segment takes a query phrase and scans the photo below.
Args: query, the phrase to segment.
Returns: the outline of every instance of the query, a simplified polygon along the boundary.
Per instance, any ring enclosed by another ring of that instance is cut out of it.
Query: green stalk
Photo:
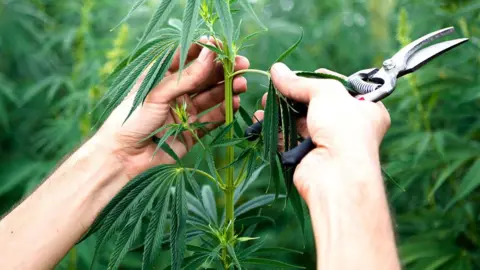
[[[226,225],[233,221],[234,214],[234,192],[235,188],[234,181],[234,168],[231,166],[226,169],[226,186],[225,190],[226,212]],[[226,64],[224,68],[225,76],[225,98],[226,106],[225,104],[226,126],[232,123],[234,119],[233,106],[233,77],[229,76],[231,73],[232,67]],[[226,150],[227,150],[226,160],[227,164],[233,163],[235,159],[233,146],[228,146]],[[234,226],[230,226],[228,229],[227,236],[228,239],[233,239],[234,235]],[[227,139],[233,139],[234,133],[233,129],[229,129],[231,130],[227,133]]]
[[[233,223],[234,213],[234,193],[235,189],[234,168],[231,166],[226,169],[226,178],[224,191],[226,215],[225,224],[229,224],[226,234],[226,243],[229,243],[234,237],[234,227]],[[225,78],[225,110],[226,126],[232,123],[234,119],[233,104],[233,78],[231,75],[233,71],[233,64],[228,61],[223,62]],[[233,146],[227,146],[226,152],[227,164],[233,163],[235,159]],[[222,251],[222,258],[225,269],[228,269],[229,262],[227,257],[228,251],[226,246]],[[233,128],[227,134],[227,139],[232,139],[234,135]]]

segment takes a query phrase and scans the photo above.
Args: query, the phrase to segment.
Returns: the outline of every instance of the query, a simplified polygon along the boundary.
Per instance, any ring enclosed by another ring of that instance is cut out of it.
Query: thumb
[[[284,64],[282,63],[277,63],[272,66],[271,71],[272,81],[275,86],[283,95],[296,101],[305,103],[309,103],[310,100],[315,87],[315,83],[311,79],[299,77]]]

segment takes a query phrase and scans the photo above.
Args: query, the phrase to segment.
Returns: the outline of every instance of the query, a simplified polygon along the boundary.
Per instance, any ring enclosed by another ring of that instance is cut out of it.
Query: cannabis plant
[[[216,60],[222,64],[225,84],[225,110],[226,120],[216,133],[201,141],[196,133],[210,123],[189,123],[187,104],[176,104],[172,109],[180,121],[160,128],[143,140],[155,140],[158,150],[163,150],[176,160],[175,165],[161,165],[148,170],[128,183],[114,199],[106,206],[84,238],[96,232],[98,239],[95,252],[100,251],[111,238],[116,238],[109,262],[109,268],[118,268],[127,252],[134,247],[140,245],[143,251],[143,269],[153,269],[162,249],[171,249],[171,269],[194,269],[204,266],[210,268],[231,269],[275,267],[303,268],[265,257],[272,252],[299,252],[285,248],[264,248],[262,240],[254,236],[256,224],[270,220],[261,214],[260,208],[280,199],[289,200],[297,215],[303,232],[305,218],[301,199],[293,186],[293,168],[284,168],[280,163],[278,149],[279,131],[283,133],[284,149],[289,150],[296,146],[299,140],[296,129],[295,110],[293,103],[278,92],[270,80],[262,134],[255,136],[244,136],[242,123],[252,125],[252,118],[242,107],[236,116],[233,106],[233,80],[235,76],[249,72],[270,76],[268,71],[248,69],[235,71],[234,66],[237,55],[254,36],[266,30],[247,0],[187,0],[181,21],[168,19],[177,1],[171,0],[162,0],[148,24],[136,48],[109,76],[110,88],[105,97],[109,101],[103,116],[108,115],[127,95],[141,74],[145,72],[145,77],[135,97],[129,116],[137,107],[142,105],[150,91],[164,78],[176,51],[180,51],[179,75],[184,68],[189,48],[194,42],[216,53]],[[187,167],[166,142],[169,137],[181,138],[184,132],[189,132],[201,148],[195,166]],[[267,166],[274,190],[273,194],[265,194],[248,201],[240,203],[242,196]],[[258,23],[259,31],[242,35],[241,30],[242,20],[234,20],[233,16],[240,9],[247,12]],[[222,191],[224,203],[223,213],[217,213],[218,208],[211,185],[199,185],[201,177],[211,181],[214,188]],[[224,151],[227,160],[223,166],[215,162],[213,151]],[[301,42],[303,34],[299,40],[284,52],[275,62],[284,60]],[[146,0],[139,0],[134,5],[123,22]],[[300,76],[317,77],[327,76],[308,72],[298,72]],[[200,42],[199,37],[205,35],[211,38],[213,45]],[[281,194],[281,182],[285,183],[285,194]],[[164,134],[160,139],[155,136],[160,133]],[[168,21],[168,26],[159,28]],[[203,164],[207,169],[201,171]]]

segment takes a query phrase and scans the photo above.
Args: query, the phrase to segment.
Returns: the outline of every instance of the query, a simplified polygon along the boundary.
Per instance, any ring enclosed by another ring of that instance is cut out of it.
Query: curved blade
[[[454,48],[468,41],[468,38],[463,38],[442,42],[425,48],[418,51],[409,58],[406,65],[406,69],[399,73],[398,77],[400,77],[413,72],[417,70],[430,61],[436,57],[441,55]]]

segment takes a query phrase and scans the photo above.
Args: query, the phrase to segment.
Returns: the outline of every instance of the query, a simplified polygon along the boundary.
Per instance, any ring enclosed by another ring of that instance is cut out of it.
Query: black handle
[[[284,152],[281,157],[282,164],[287,167],[296,167],[306,155],[316,147],[311,138],[308,138],[300,144],[298,146],[287,152]]]
[[[245,138],[246,136],[248,141],[253,141],[257,140],[260,136],[262,131],[263,121],[263,120],[260,121],[255,123],[247,128],[245,132]]]
[[[258,139],[260,137],[262,130],[264,120],[260,120],[247,128],[245,132],[245,138],[246,136],[249,141],[254,141]],[[308,105],[304,103],[294,102],[292,105],[294,109],[293,113],[298,117],[302,117],[307,115],[308,109]],[[281,119],[278,120],[281,121]]]

